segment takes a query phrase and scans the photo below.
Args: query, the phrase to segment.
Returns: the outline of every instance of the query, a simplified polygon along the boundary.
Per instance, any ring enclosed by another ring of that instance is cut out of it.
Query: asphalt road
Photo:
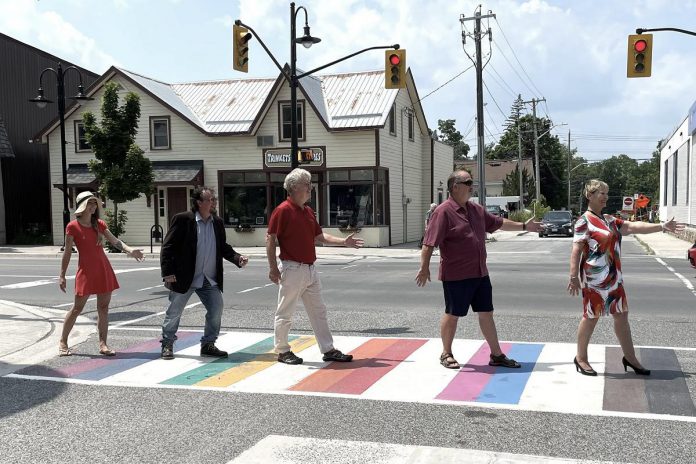
[[[599,416],[326,397],[99,386],[0,377],[0,462],[227,462],[269,434],[476,449],[560,457],[625,462],[696,463],[695,422]],[[331,326],[336,334],[411,337],[439,337],[438,323],[443,304],[435,259],[431,265],[433,282],[421,289],[413,282],[419,264],[416,258],[335,257],[318,262]],[[498,331],[502,340],[573,343],[580,314],[580,300],[566,294],[570,239],[523,237],[489,244],[489,267],[493,283]],[[642,346],[696,347],[696,296],[677,276],[631,240],[625,240],[623,262],[635,343]],[[112,260],[119,277],[121,288],[114,295],[111,308],[111,322],[110,343],[117,351],[156,336],[167,301],[155,261],[139,263],[119,257]],[[268,281],[266,259],[254,256],[244,271],[226,264],[223,331],[271,332],[278,289]],[[51,279],[57,274],[59,259],[0,258],[0,287]],[[33,305],[68,309],[72,296],[61,293],[55,283],[19,288],[0,288],[0,299]],[[696,396],[696,351],[677,352],[692,398]],[[180,328],[200,329],[205,314],[200,304],[186,311]],[[610,321],[600,321],[592,343],[616,344]],[[481,338],[473,316],[462,320],[457,338]],[[71,362],[63,357],[25,371],[43,376]],[[694,270],[683,260],[665,260],[675,271],[694,283]],[[302,310],[297,311],[293,333],[312,333]],[[97,343],[92,339],[78,349],[86,353]],[[94,318],[94,302],[90,303],[84,314]]]

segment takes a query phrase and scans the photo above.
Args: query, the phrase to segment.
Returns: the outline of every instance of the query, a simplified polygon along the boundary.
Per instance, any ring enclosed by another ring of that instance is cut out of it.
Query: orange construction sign
[[[641,193],[635,201],[635,204],[637,208],[643,208],[647,207],[650,202],[650,198],[642,194]]]

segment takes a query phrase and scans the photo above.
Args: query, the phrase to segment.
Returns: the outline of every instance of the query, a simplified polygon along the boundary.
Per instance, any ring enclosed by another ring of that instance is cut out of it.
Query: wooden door
[[[187,211],[189,209],[187,187],[169,187],[167,190],[167,225],[171,224],[173,216],[181,212]]]

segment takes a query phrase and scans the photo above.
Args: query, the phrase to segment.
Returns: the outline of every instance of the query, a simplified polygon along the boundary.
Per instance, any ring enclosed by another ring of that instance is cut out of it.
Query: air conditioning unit
[[[258,136],[257,137],[257,147],[273,146],[274,144],[274,139],[273,135],[260,135]]]

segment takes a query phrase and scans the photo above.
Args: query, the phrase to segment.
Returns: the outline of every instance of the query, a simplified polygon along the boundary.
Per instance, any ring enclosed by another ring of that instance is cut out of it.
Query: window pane
[[[355,181],[358,180],[367,180],[372,181],[374,176],[374,171],[371,169],[368,169],[364,170],[353,170],[350,172],[350,176],[351,180]]]
[[[267,224],[266,198],[266,186],[255,186],[251,187],[243,186],[236,187],[223,187],[224,196],[224,210],[223,217],[225,224],[232,225],[250,224],[251,225],[263,225]]]
[[[222,178],[224,186],[225,185],[240,183],[244,183],[244,174],[240,172],[227,172],[229,173],[224,173]]]
[[[364,225],[373,225],[373,185],[329,185],[329,225],[341,227],[360,227]]]
[[[153,120],[153,147],[169,147],[168,132],[168,120],[161,119],[163,120]]]
[[[91,150],[91,149],[90,145],[86,142],[84,124],[80,123],[78,125],[77,123],[78,139],[78,149],[81,150]]]
[[[348,181],[349,178],[348,171],[329,171],[329,181]]]
[[[245,182],[248,183],[265,183],[266,181],[266,173],[264,172],[247,172],[245,175]]]
[[[385,181],[386,177],[386,170],[382,169],[378,169],[377,172],[377,180],[381,182]]]
[[[385,218],[385,186],[381,184],[375,184],[375,202],[374,200],[375,207],[375,225],[386,225]]]
[[[278,173],[271,173],[271,174],[270,178],[272,183],[274,183],[278,182],[282,184],[283,183],[286,176],[286,174]]]

